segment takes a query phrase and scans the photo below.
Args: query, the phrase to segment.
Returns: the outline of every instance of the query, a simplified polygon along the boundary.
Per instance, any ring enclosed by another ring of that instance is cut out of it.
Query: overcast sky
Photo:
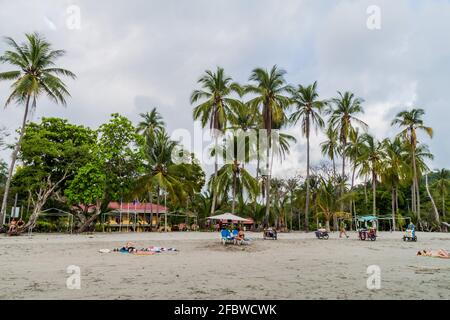
[[[54,116],[67,118],[74,122],[94,127],[108,120],[111,113],[118,112],[137,122],[139,113],[157,107],[164,117],[170,132],[180,127],[193,131],[192,108],[189,102],[190,93],[197,87],[196,81],[205,69],[214,69],[219,65],[238,82],[246,82],[252,69],[256,67],[270,68],[275,63],[288,72],[286,78],[290,84],[309,84],[317,79],[320,96],[325,99],[336,95],[336,91],[351,91],[364,100],[365,114],[362,118],[370,125],[370,131],[379,138],[394,135],[399,129],[390,127],[391,120],[398,111],[415,106],[426,109],[425,122],[436,130],[433,140],[422,137],[436,156],[431,168],[449,167],[450,149],[449,103],[450,51],[450,1],[415,1],[411,0],[359,1],[312,0],[308,1],[215,0],[105,1],[0,0],[0,35],[12,37],[22,42],[24,33],[36,31],[44,35],[56,48],[66,49],[67,55],[58,64],[75,72],[79,79],[67,81],[72,96],[66,108],[52,104],[46,98],[41,99],[32,117],[35,121],[44,116]],[[304,170],[305,154],[305,142],[301,138],[282,166],[274,166],[278,175]],[[22,115],[23,107],[9,106],[6,110],[0,109],[0,126],[5,126],[12,134],[19,125]],[[369,29],[367,8],[372,5],[380,7],[381,29]],[[312,138],[312,161],[317,164],[322,158],[318,146],[323,136]],[[0,103],[5,102],[9,90],[9,82],[1,82],[0,87]],[[73,8],[80,10],[80,28],[76,29],[77,17]],[[1,156],[8,161],[10,152],[2,151]],[[0,65],[0,71],[10,70],[8,65]],[[0,53],[7,49],[2,41]],[[298,136],[298,130],[289,129]]]

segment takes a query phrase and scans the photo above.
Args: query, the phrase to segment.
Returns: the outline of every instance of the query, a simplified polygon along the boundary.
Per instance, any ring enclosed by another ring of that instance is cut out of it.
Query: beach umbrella
[[[227,221],[231,220],[232,221],[249,222],[250,220],[240,217],[230,213],[224,213],[224,214],[213,216],[206,218],[209,220],[221,220],[221,221],[225,220]]]

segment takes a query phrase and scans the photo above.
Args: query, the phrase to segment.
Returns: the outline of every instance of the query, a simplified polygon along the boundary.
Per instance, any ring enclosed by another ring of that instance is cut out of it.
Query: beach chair
[[[222,230],[221,231],[221,241],[223,245],[230,244],[234,243],[234,238],[232,234],[230,234],[229,230],[224,229]]]

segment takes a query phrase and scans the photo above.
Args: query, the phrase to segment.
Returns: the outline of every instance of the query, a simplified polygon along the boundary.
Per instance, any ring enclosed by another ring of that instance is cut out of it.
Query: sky
[[[371,126],[369,131],[380,139],[393,136],[400,130],[389,125],[397,112],[414,107],[426,109],[425,123],[435,129],[433,140],[421,135],[420,141],[427,143],[435,157],[430,168],[450,167],[450,128],[447,124],[450,114],[449,104],[450,46],[448,33],[450,29],[450,1],[420,1],[286,0],[159,0],[101,1],[0,0],[0,36],[9,36],[22,43],[25,33],[37,31],[48,39],[56,49],[63,49],[68,52],[57,64],[76,73],[77,80],[66,80],[71,96],[66,107],[56,105],[44,97],[39,100],[30,120],[38,122],[41,117],[56,116],[95,128],[107,121],[112,113],[118,112],[136,123],[140,114],[156,106],[167,123],[169,134],[180,128],[190,131],[192,144],[203,136],[194,133],[194,125],[189,97],[192,91],[198,88],[197,81],[204,71],[221,66],[236,82],[245,83],[254,67],[270,68],[275,64],[287,71],[286,81],[294,85],[318,82],[319,94],[324,100],[335,96],[337,91],[349,91],[364,99],[365,114],[360,117]],[[285,130],[298,137],[298,142],[282,164],[274,166],[275,175],[284,177],[295,173],[304,174],[306,157],[306,143],[297,126]],[[6,127],[12,140],[21,120],[23,107],[12,105],[0,110],[0,127]],[[320,143],[325,138],[320,134],[312,136],[311,155],[313,165],[321,162]],[[10,82],[0,82],[0,105],[5,101],[10,91]],[[11,152],[3,150],[0,156],[8,161]],[[11,70],[9,65],[0,65],[0,71]],[[5,43],[0,41],[0,53],[6,49]]]

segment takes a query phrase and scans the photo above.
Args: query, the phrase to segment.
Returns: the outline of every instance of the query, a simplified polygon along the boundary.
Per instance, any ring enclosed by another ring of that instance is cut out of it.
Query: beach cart
[[[417,241],[417,237],[415,234],[415,228],[414,224],[410,223],[407,228],[403,237],[403,241],[411,241],[415,242]]]
[[[357,229],[360,240],[365,241],[363,240],[368,240],[375,241],[377,237],[377,221],[378,221],[377,217],[373,216],[363,216],[358,218],[357,219]]]
[[[329,235],[327,231],[324,231],[319,230],[315,231],[315,234],[317,238],[322,240],[325,239],[323,240],[327,240],[329,239]]]
[[[269,228],[268,229],[264,229],[263,234],[263,239],[266,240],[268,239],[277,240],[277,231],[275,229]]]

